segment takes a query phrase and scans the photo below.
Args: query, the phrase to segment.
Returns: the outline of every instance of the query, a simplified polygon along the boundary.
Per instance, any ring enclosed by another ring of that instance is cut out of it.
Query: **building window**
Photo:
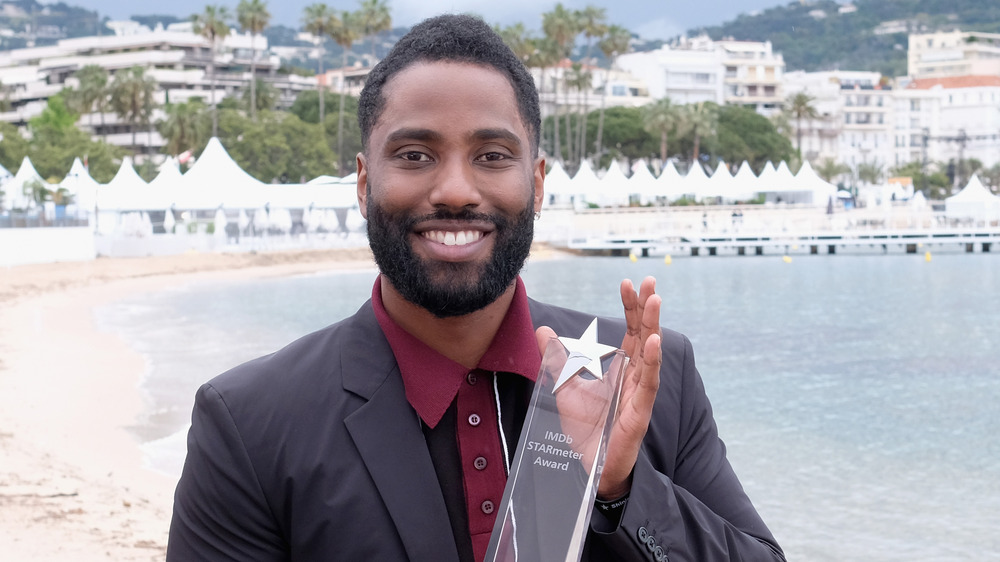
[[[910,101],[910,110],[913,111],[919,111],[920,109],[920,100],[914,99]]]
[[[708,84],[714,82],[712,74],[706,73],[694,73],[693,76],[694,82],[701,84]]]
[[[625,86],[620,84],[616,84],[611,87],[613,97],[614,96],[626,96],[627,90]]]
[[[776,94],[776,90],[774,86],[765,86],[764,89],[764,95],[767,96],[772,97]]]

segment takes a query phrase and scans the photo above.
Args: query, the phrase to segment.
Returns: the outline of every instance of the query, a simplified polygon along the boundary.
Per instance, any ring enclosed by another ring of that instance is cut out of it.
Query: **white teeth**
[[[448,246],[465,245],[469,244],[478,240],[482,237],[482,232],[478,231],[461,231],[457,232],[429,231],[422,234],[427,238],[434,241]]]

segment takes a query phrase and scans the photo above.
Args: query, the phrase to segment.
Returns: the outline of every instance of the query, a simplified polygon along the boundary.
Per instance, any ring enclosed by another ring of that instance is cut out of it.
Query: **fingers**
[[[633,358],[641,357],[644,353],[643,344],[651,334],[659,334],[659,317],[661,301],[660,297],[655,294],[655,278],[648,276],[641,282],[638,296],[631,281],[627,279],[622,282],[620,289],[626,323],[626,333],[622,347]]]
[[[551,339],[557,337],[554,331],[549,326],[541,326],[536,331],[536,340],[539,350],[540,355],[544,356],[547,347]]]

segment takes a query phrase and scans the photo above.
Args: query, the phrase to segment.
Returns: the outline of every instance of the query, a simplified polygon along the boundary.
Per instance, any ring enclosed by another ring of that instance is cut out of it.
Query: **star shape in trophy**
[[[553,392],[557,392],[563,385],[576,376],[581,376],[585,378],[603,380],[604,376],[603,361],[614,354],[618,348],[602,344],[597,341],[597,319],[595,318],[579,339],[563,337],[558,338],[568,351],[568,357],[556,381]]]

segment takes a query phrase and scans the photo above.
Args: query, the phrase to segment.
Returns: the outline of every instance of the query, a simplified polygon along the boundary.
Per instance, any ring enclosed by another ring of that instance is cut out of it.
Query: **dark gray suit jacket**
[[[197,394],[188,441],[188,454],[176,492],[167,553],[167,561],[216,560],[458,561],[458,557],[444,501],[417,414],[408,403],[395,359],[368,301],[354,316],[300,339],[278,352],[241,365],[204,385]],[[631,495],[619,526],[614,527],[599,513],[594,514],[584,560],[783,560],[782,553],[750,502],[727,461],[687,337],[664,330],[661,382],[651,423],[634,472]],[[578,338],[593,318],[584,314],[530,301],[534,326],[549,325],[559,334]],[[620,345],[625,323],[603,319],[598,331],[605,344]]]

